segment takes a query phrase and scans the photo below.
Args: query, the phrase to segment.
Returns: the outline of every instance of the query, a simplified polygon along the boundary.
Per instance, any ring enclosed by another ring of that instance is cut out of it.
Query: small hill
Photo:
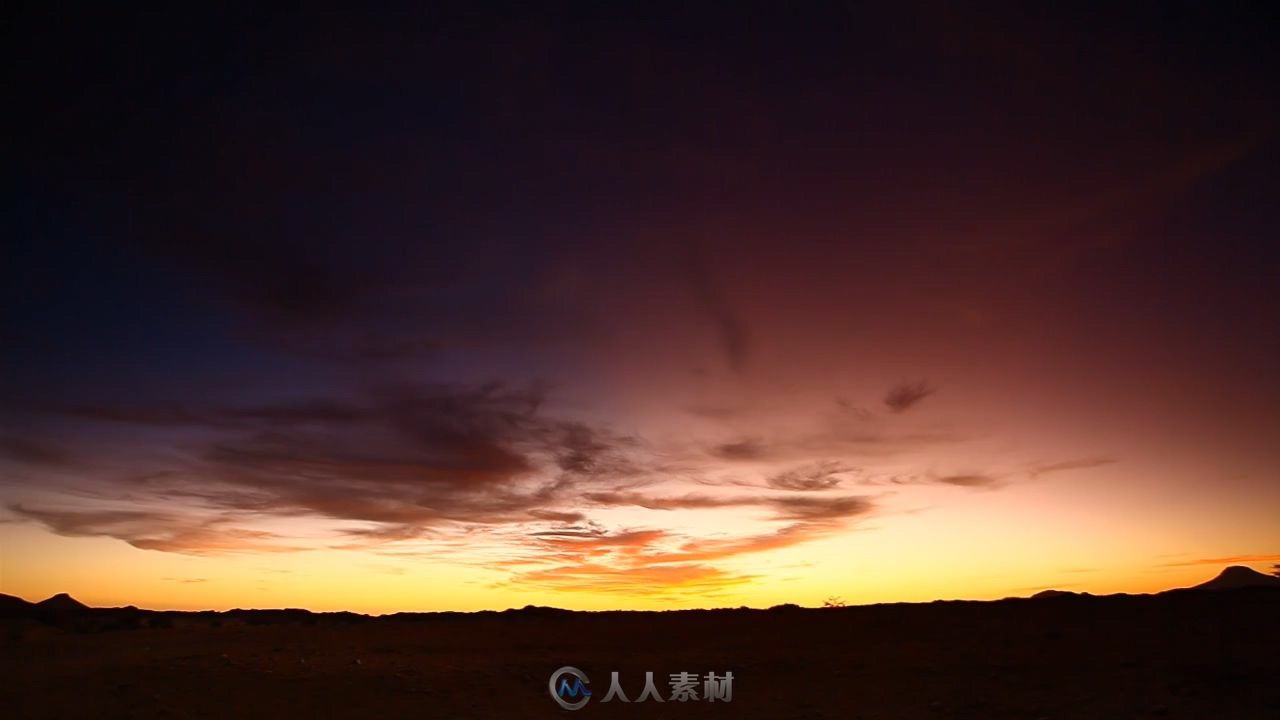
[[[1202,590],[1227,590],[1265,587],[1280,588],[1280,578],[1264,574],[1244,566],[1232,566],[1226,568],[1216,577],[1208,581],[1192,587],[1191,589]]]
[[[46,610],[63,611],[76,611],[90,609],[85,605],[76,600],[66,593],[59,593],[35,604],[35,607]]]
[[[1064,597],[1077,597],[1082,594],[1076,592],[1053,589],[1047,589],[1036,593],[1030,597],[1033,599],[1059,598]]]

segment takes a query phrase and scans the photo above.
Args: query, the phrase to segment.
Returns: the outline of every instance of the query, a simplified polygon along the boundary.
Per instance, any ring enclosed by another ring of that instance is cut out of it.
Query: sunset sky
[[[1231,563],[1267,569],[1280,558],[1280,87],[1264,68],[1280,66],[1271,20],[1246,10],[1137,3],[1108,14],[924,4],[906,10],[662,9],[403,13],[298,17],[279,14],[32,16],[15,21],[18,121],[0,281],[0,591],[36,600],[64,590],[90,604],[164,608],[299,607],[366,611],[499,609],[534,604],[583,609],[754,606],[1010,597],[1050,587],[1099,593],[1153,591],[1201,582]]]

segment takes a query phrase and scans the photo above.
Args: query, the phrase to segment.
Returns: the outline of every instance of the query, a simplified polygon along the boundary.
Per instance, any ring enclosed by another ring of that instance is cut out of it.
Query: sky
[[[535,604],[581,609],[726,607],[999,598],[1053,588],[1101,593],[1154,591],[1201,582],[1231,563],[1264,570],[1280,560],[1280,178],[1280,88],[1265,68],[1280,65],[1265,9],[1134,3],[1122,8],[910,5],[872,10],[744,4],[732,10],[608,3],[478,11],[465,6],[355,14],[240,11],[18,15],[12,54],[17,122],[0,278],[0,592],[36,599],[64,591],[90,604],[173,608],[292,607],[369,612],[500,609]]]

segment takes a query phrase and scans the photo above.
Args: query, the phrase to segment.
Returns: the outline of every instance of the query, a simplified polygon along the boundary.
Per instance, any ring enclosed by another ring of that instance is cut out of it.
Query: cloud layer
[[[915,449],[952,438],[890,429],[872,416],[862,416],[855,425],[819,423],[809,433],[720,443],[708,454],[688,445],[662,445],[562,414],[545,389],[491,384],[379,384],[359,392],[252,403],[47,403],[36,414],[84,439],[114,433],[151,438],[127,463],[137,471],[123,475],[92,469],[114,465],[113,449],[85,450],[84,464],[75,464],[38,437],[9,437],[4,446],[10,463],[31,478],[52,478],[42,491],[33,481],[19,484],[21,501],[8,504],[10,514],[68,537],[114,537],[140,549],[199,555],[300,552],[320,548],[410,556],[432,547],[443,553],[483,538],[508,573],[504,585],[644,594],[710,593],[754,580],[751,575],[722,568],[723,561],[803,544],[841,532],[877,512],[876,494],[885,486],[924,483],[976,488],[993,484],[985,475],[916,475],[911,481],[853,464],[849,459],[793,460],[818,448],[843,451],[904,443]],[[676,520],[685,512],[717,512],[745,528],[727,536],[704,522],[700,532]],[[606,527],[595,517],[639,510],[644,519]]]

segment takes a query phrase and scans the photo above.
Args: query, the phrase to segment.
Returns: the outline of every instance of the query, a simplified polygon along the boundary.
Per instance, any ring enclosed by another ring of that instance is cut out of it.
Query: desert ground
[[[222,613],[149,613],[130,610],[52,611],[40,615],[12,614],[3,620],[0,704],[12,718],[538,718],[542,717],[763,718],[1053,718],[1280,718],[1280,592],[1189,592],[1149,596],[1063,597],[985,602],[946,602],[823,609],[732,610],[654,613],[575,613],[539,608],[494,613],[397,615],[377,618],[298,611],[246,611]],[[655,673],[665,698],[669,673],[734,673],[731,702],[601,703],[612,671],[619,671],[625,693],[635,701],[647,670]],[[547,691],[550,674],[563,665],[577,666],[590,677],[594,700],[576,712],[559,708]]]

